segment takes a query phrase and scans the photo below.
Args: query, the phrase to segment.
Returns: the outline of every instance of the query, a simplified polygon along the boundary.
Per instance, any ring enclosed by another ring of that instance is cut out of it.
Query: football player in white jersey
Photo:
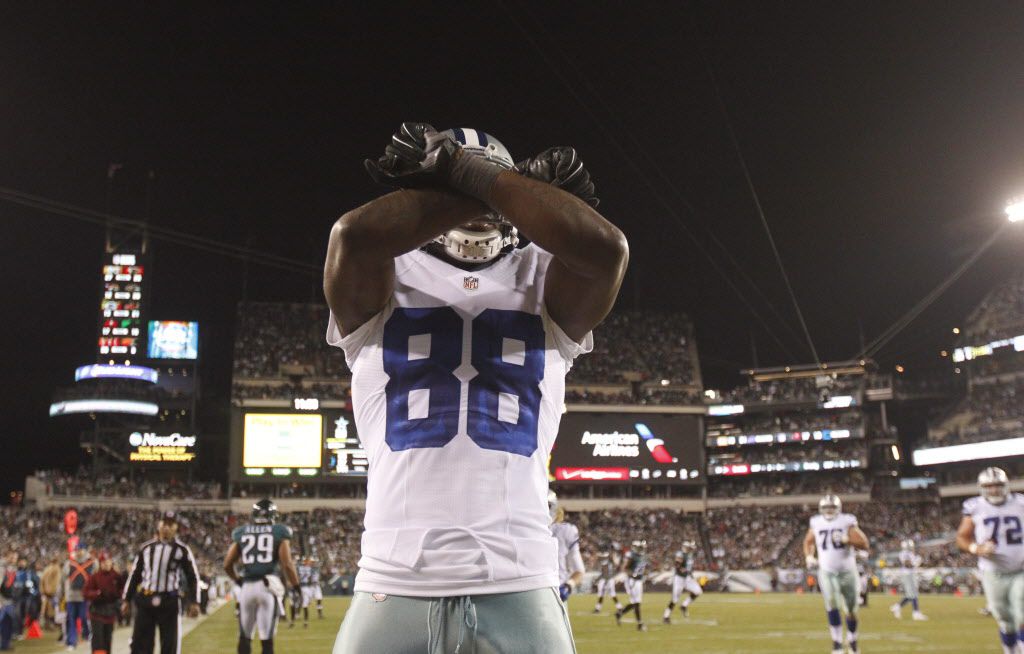
[[[582,581],[585,568],[579,548],[580,538],[578,529],[575,525],[565,522],[565,510],[557,504],[557,495],[551,490],[548,497],[549,513],[552,519],[550,529],[558,544],[559,595],[564,603]]]
[[[690,540],[682,542],[682,549],[676,552],[674,558],[674,570],[671,599],[663,614],[663,623],[671,624],[671,613],[684,591],[688,594],[679,607],[685,618],[689,616],[689,605],[704,593],[700,584],[693,576],[696,549],[696,543]]]
[[[855,549],[867,550],[869,546],[866,535],[859,527],[855,516],[842,512],[842,502],[836,495],[826,494],[819,502],[819,513],[811,518],[803,546],[808,570],[819,566],[818,583],[825,602],[833,654],[844,654],[842,618],[845,612],[847,630],[846,641],[850,652],[858,652],[857,630],[858,626],[857,616],[859,585]]]
[[[506,148],[490,135],[469,128],[438,131],[423,123],[404,123],[380,160],[366,162],[373,179],[405,190],[387,194],[341,216],[331,232],[324,278],[325,295],[331,311],[327,342],[343,349],[350,369],[356,423],[369,459],[368,492],[356,593],[336,640],[334,653],[380,651],[396,653],[457,649],[460,643],[476,641],[497,652],[574,652],[567,613],[558,593],[558,546],[549,529],[547,463],[564,405],[564,378],[576,356],[592,350],[592,330],[611,310],[625,271],[629,251],[623,233],[597,213],[590,177],[571,148],[553,148],[516,166]],[[517,249],[520,232],[531,244]]]
[[[902,618],[901,609],[907,604],[912,604],[912,619],[922,621],[929,619],[919,609],[917,570],[924,559],[914,551],[915,543],[910,539],[906,539],[901,542],[901,550],[899,554],[899,560],[901,567],[900,575],[903,592],[902,600],[890,606],[890,610],[897,619]]]
[[[957,545],[963,551],[976,555],[989,610],[997,621],[1004,654],[1019,654],[1022,650],[1022,640],[1024,624],[1024,495],[1009,492],[1009,482],[1005,471],[996,467],[988,467],[979,474],[980,495],[966,500],[963,505],[963,517],[956,536]]]

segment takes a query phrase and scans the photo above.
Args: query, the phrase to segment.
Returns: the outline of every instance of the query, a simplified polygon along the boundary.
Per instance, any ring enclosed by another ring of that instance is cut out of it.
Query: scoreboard
[[[549,479],[555,482],[667,484],[701,485],[705,482],[703,439],[700,416],[677,414],[571,412],[563,415],[549,465]]]
[[[102,268],[103,291],[100,309],[101,313],[100,333],[98,340],[98,353],[101,358],[113,355],[133,357],[138,354],[142,336],[142,313],[144,270],[139,255],[128,253],[109,253]]]
[[[302,477],[306,480],[364,480],[368,470],[368,457],[360,442],[353,415],[350,411],[340,408],[320,408],[318,403],[309,403],[309,410],[276,408],[258,409],[238,409],[232,422],[237,466],[232,468],[235,478],[247,480]],[[307,406],[304,400],[296,402],[296,406]]]

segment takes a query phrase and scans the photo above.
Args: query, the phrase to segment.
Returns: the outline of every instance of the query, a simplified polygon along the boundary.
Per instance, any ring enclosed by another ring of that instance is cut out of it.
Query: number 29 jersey
[[[292,539],[292,529],[284,524],[247,524],[234,529],[232,533],[232,541],[238,544],[240,552],[239,562],[242,569],[242,579],[247,580],[253,580],[260,579],[268,575],[278,573],[279,553],[281,541]]]
[[[1024,571],[1024,494],[1010,493],[1004,503],[996,506],[980,496],[967,499],[963,505],[963,514],[971,518],[974,525],[974,536],[977,543],[992,541],[996,548],[992,557],[978,557],[978,568],[983,571],[989,570],[1006,573]]]
[[[417,249],[395,259],[395,291],[382,311],[344,338],[331,315],[327,343],[343,348],[352,376],[352,395],[356,424],[369,461],[367,503],[355,591],[415,596],[449,596],[526,591],[558,585],[557,543],[549,531],[547,465],[564,405],[564,379],[576,356],[592,349],[592,334],[576,344],[548,317],[543,300],[544,277],[553,256],[532,244],[507,254],[490,266],[470,273]]]
[[[851,514],[845,513],[839,513],[836,517],[830,520],[820,514],[810,517],[810,528],[814,535],[816,544],[820,569],[827,572],[856,572],[856,560],[854,548],[848,544],[842,544],[842,536],[858,525],[857,518]]]

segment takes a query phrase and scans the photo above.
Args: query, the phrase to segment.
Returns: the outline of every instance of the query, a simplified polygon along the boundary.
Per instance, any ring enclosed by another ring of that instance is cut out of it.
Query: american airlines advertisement
[[[549,476],[553,482],[667,484],[704,484],[704,457],[700,418],[694,415],[602,413],[572,413],[563,415],[557,439],[550,459]]]

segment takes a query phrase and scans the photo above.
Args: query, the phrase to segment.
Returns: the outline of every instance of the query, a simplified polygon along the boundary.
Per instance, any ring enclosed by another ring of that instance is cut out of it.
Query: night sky
[[[1024,189],[1024,4],[1017,2],[729,2],[529,3],[507,0],[485,3],[362,3],[360,7],[231,5],[222,7],[91,3],[0,3],[0,186],[102,211],[107,210],[107,165],[122,164],[109,201],[114,213],[139,219],[146,214],[146,174],[153,169],[152,223],[321,265],[330,226],[341,213],[381,193],[363,172],[361,159],[378,154],[404,119],[483,129],[500,138],[518,159],[555,145],[575,145],[596,181],[602,213],[627,232],[633,257],[619,306],[686,310],[695,321],[706,384],[726,386],[739,382],[738,368],[753,364],[752,342],[762,366],[811,361],[730,138],[731,123],[820,355],[830,361],[857,353],[861,327],[869,340],[900,316],[1001,225],[1003,202]],[[77,435],[47,418],[53,388],[71,383],[74,368],[94,359],[102,229],[0,201],[0,285],[4,310],[0,436],[0,491],[19,486],[30,469],[78,462]],[[244,287],[250,300],[321,300],[320,277],[249,265],[228,258],[155,241],[147,317],[201,321],[207,433],[225,433],[234,315]],[[884,369],[904,362],[909,376],[943,369],[937,351],[954,340],[950,331],[997,282],[1021,268],[1022,230],[1011,230],[972,270],[877,358]],[[207,476],[224,473],[217,447],[203,466]]]

